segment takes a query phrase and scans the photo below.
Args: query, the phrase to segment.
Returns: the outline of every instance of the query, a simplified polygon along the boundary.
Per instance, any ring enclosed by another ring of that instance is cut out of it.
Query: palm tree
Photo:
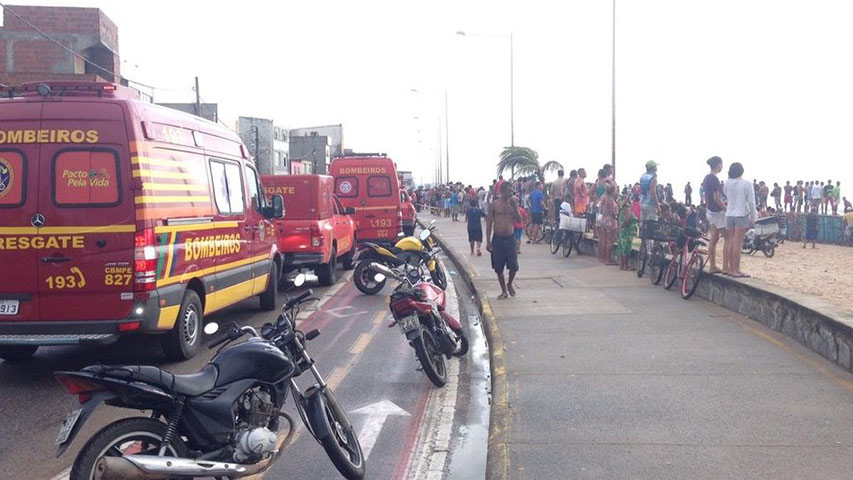
[[[505,170],[509,169],[512,173],[512,178],[515,178],[516,174],[526,176],[536,174],[542,182],[546,173],[564,168],[558,161],[548,161],[544,165],[540,165],[537,152],[527,147],[512,146],[514,147],[507,147],[501,152],[499,161],[497,165],[497,176],[502,175]]]

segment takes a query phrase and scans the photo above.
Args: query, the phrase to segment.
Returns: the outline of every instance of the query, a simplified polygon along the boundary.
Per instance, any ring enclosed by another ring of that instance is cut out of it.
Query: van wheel
[[[351,270],[355,267],[354,259],[356,252],[356,242],[353,238],[353,244],[351,250],[341,258],[342,264],[342,268],[345,270]]]
[[[6,361],[15,362],[30,360],[37,350],[39,346],[21,345],[8,345],[6,346],[0,346],[0,358]]]
[[[200,349],[201,345],[203,322],[203,311],[200,299],[196,292],[188,289],[185,293],[176,323],[172,329],[162,337],[162,347],[169,361],[183,361],[194,357]]]
[[[321,265],[316,271],[321,286],[329,286],[334,285],[337,262],[337,253],[335,248],[333,247],[330,257],[329,263]]]
[[[260,308],[264,311],[272,311],[276,309],[278,291],[279,277],[279,270],[278,263],[273,262],[271,268],[268,280],[268,284],[265,292],[259,295],[260,301]]]

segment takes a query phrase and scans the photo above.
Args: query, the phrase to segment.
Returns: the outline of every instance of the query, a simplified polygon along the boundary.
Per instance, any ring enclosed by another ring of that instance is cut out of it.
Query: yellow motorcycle
[[[384,288],[386,280],[376,281],[376,272],[370,268],[370,264],[374,262],[384,265],[389,268],[396,269],[410,277],[413,283],[428,280],[443,290],[447,288],[447,279],[446,274],[441,264],[437,259],[437,255],[441,251],[432,235],[432,231],[436,228],[434,219],[428,227],[420,232],[419,236],[410,236],[399,239],[396,243],[362,242],[358,247],[360,251],[354,273],[354,280],[357,288],[366,295],[374,295]]]

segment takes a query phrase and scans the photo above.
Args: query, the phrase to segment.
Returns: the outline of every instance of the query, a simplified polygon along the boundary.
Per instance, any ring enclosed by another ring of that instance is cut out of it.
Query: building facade
[[[331,147],[328,137],[320,135],[311,135],[307,136],[291,136],[289,145],[290,149],[290,157],[293,163],[299,165],[303,173],[327,174],[329,171],[329,164],[332,158],[331,153]]]
[[[287,129],[275,125],[273,120],[251,117],[242,117],[238,118],[237,131],[243,142],[248,148],[250,155],[254,158],[259,171],[262,175],[279,174],[291,174],[289,147],[289,134]]]
[[[105,81],[121,83],[118,34],[118,27],[98,8],[49,7],[6,5],[3,25],[0,29],[0,83],[12,85],[36,81]],[[48,36],[68,48],[60,47],[13,14],[19,16]]]
[[[327,137],[330,150],[330,154],[332,159],[343,155],[343,128],[341,124],[336,125],[330,125],[313,127],[295,128],[290,130],[291,137],[316,136],[323,136]]]

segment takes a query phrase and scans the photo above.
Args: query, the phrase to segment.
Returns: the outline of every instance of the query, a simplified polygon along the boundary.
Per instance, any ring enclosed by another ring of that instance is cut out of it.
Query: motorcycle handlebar
[[[300,303],[313,295],[313,289],[309,289],[297,297],[289,301],[284,305],[283,310],[288,310],[292,307]]]

